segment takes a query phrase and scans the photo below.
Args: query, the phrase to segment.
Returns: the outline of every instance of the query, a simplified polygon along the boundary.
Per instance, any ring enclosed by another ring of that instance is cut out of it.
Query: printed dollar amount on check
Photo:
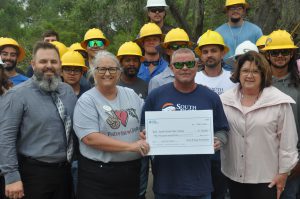
[[[196,111],[151,111],[145,113],[145,121],[146,139],[150,146],[150,151],[148,155],[167,155],[200,154],[213,154],[214,152],[213,143],[214,139],[213,134],[213,115],[212,110],[198,110]]]

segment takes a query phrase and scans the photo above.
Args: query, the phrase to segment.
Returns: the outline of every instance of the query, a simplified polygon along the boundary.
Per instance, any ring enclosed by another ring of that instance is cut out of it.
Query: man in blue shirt
[[[18,42],[11,38],[0,38],[0,55],[2,60],[5,64],[5,65],[4,69],[6,74],[13,83],[14,86],[27,80],[28,78],[16,72],[17,63],[18,61],[22,61],[23,60],[25,56],[25,52],[23,48],[18,44]]]
[[[181,48],[173,53],[170,66],[174,74],[175,78],[174,82],[168,83],[153,90],[148,96],[146,100],[142,116],[146,111],[164,111],[173,110],[177,111],[194,110],[213,110],[213,120],[215,141],[214,146],[215,150],[219,150],[227,141],[228,124],[219,96],[208,88],[204,86],[196,84],[194,79],[197,72],[197,67],[194,54],[192,50],[185,48]],[[211,177],[211,170],[210,155],[173,155],[155,156],[152,165],[152,170],[154,178],[153,188],[156,199],[178,199],[182,198],[189,199],[210,199],[213,189]],[[142,125],[145,125],[145,118],[142,117]]]
[[[226,45],[229,47],[230,51],[225,55],[224,60],[226,61],[227,58],[233,56],[237,46],[244,41],[248,40],[254,43],[263,35],[261,28],[254,24],[250,22],[244,20],[244,15],[245,17],[249,4],[244,0],[226,0],[225,8],[228,19],[228,22],[218,27],[216,31],[220,33],[224,39]],[[232,71],[232,65],[223,69]]]
[[[162,33],[161,29],[154,23],[146,23],[141,29],[139,34],[139,38],[136,41],[143,49],[145,53],[144,56],[145,60],[143,61],[139,70],[138,77],[149,83],[150,79],[162,72],[166,68],[168,67],[168,62],[165,61],[160,55],[156,47],[158,47],[161,42],[163,34]]]

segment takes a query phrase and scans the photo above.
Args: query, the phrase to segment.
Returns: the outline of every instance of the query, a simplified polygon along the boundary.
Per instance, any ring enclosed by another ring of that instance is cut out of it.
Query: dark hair
[[[59,57],[60,57],[59,51],[56,47],[56,46],[50,43],[41,41],[39,42],[37,42],[34,47],[33,49],[33,53],[32,54],[33,58],[35,58],[35,56],[38,50],[41,49],[52,49],[56,51]]]
[[[271,68],[268,62],[264,56],[254,51],[249,51],[243,55],[240,56],[237,61],[237,66],[231,78],[231,80],[235,83],[240,82],[240,73],[241,69],[246,61],[253,62],[257,65],[258,68],[261,72],[261,83],[260,90],[262,90],[266,87],[267,87],[271,86],[272,80],[272,75]]]
[[[53,30],[48,30],[42,34],[42,39],[44,39],[46,37],[55,36],[58,42],[59,40],[59,34]]]
[[[4,91],[7,90],[13,86],[13,84],[12,83],[4,72],[4,69],[2,65],[0,65],[0,95],[2,95],[6,92]]]

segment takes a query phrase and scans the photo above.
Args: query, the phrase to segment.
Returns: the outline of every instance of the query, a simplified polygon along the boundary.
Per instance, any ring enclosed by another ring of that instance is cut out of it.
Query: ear
[[[30,61],[32,62],[30,62],[33,70],[35,70],[35,63],[34,59],[32,60]]]

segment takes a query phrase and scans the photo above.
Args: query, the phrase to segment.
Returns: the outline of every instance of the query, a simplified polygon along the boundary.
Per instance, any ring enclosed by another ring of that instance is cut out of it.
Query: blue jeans
[[[183,196],[175,195],[159,194],[155,194],[155,199],[211,199],[211,194],[204,195],[200,196]]]
[[[295,199],[299,198],[296,196],[299,194],[300,186],[300,178],[299,176],[291,179],[288,178],[286,184],[285,189],[280,198],[283,199]]]

